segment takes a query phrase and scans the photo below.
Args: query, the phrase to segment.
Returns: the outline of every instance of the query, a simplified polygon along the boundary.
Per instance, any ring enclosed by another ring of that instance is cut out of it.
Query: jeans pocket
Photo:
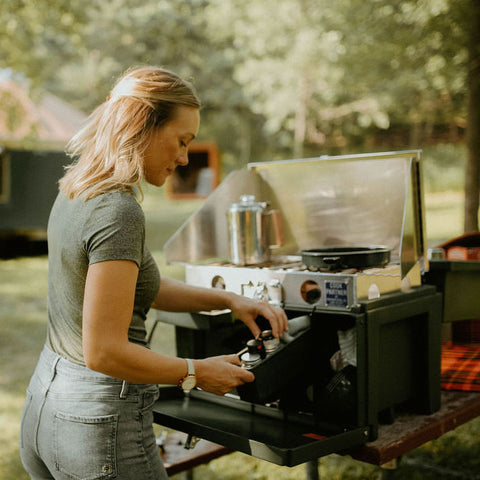
[[[146,412],[152,409],[154,404],[158,400],[159,396],[159,390],[158,386],[154,386],[144,391],[140,397],[141,401],[140,410],[142,412]]]
[[[79,416],[60,412],[56,412],[55,417],[54,437],[55,463],[56,469],[74,479],[91,480],[112,478],[117,475],[116,456],[116,442],[118,423],[118,415],[88,416]]]

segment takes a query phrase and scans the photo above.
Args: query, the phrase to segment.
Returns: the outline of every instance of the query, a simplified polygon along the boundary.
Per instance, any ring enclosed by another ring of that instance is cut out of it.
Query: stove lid
[[[421,172],[421,150],[324,157],[248,164],[248,168],[230,174],[205,202],[169,240],[164,246],[167,262],[193,263],[226,260],[229,256],[226,212],[230,204],[238,200],[241,194],[254,194],[258,201],[268,201],[272,207],[281,211],[285,242],[283,246],[273,252],[279,255],[292,255],[304,250],[330,246],[385,245],[392,249],[391,262],[402,264],[402,277],[418,262],[422,272],[427,269],[423,198]]]

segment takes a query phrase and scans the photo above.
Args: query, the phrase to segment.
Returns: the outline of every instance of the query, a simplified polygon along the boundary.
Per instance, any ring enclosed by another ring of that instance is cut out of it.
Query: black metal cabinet
[[[460,320],[466,320],[480,318],[480,296],[478,293],[480,290],[480,261],[469,260],[467,261],[455,261],[440,259],[432,259],[430,262],[430,268],[426,275],[426,281],[430,284],[435,285],[439,291],[443,293],[444,323]]]
[[[407,409],[417,413],[428,414],[435,412],[440,408],[440,372],[441,350],[442,297],[432,286],[422,286],[403,296],[399,294],[398,300],[390,304],[387,297],[365,305],[366,309],[367,385],[366,393],[367,411],[367,423],[371,423],[374,429],[378,427],[379,416],[384,421],[394,421],[395,409]]]
[[[304,353],[312,364],[298,373],[298,380],[279,393],[279,401],[267,406],[244,401],[235,396],[220,397],[197,390],[186,396],[177,388],[167,387],[161,389],[161,396],[154,408],[155,422],[280,465],[293,466],[328,454],[341,452],[376,438],[379,421],[393,421],[398,410],[429,414],[440,408],[440,338],[442,315],[441,296],[433,286],[423,285],[404,293],[398,292],[385,295],[378,299],[361,302],[353,311],[320,309],[312,315],[310,351]],[[189,356],[196,351],[204,356],[215,354],[222,349],[214,342],[243,336],[242,328],[223,317],[217,317],[216,321],[196,320],[189,327],[184,325],[177,329],[177,342],[180,356]],[[356,366],[349,367],[348,376],[337,378],[338,374],[330,370],[329,359],[338,346],[335,342],[338,330],[354,330],[356,341]],[[228,332],[229,327],[235,331],[233,338]],[[283,372],[271,372],[278,377]],[[201,338],[209,340],[202,345]]]

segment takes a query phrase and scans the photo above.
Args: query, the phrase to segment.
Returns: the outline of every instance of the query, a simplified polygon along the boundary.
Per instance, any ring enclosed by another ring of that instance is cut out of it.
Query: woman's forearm
[[[187,362],[183,359],[159,354],[150,350],[143,346],[128,342],[122,342],[118,344],[114,341],[102,342],[88,367],[92,369],[114,377],[134,383],[177,385],[182,378],[187,374]],[[240,361],[237,355],[226,355],[228,356],[213,357],[193,360],[197,382],[197,386],[206,391],[219,395],[223,395],[243,383],[253,381],[254,377],[252,373],[240,367]]]
[[[284,331],[288,330],[288,319],[283,309],[277,308],[264,301],[255,300],[220,289],[195,287],[169,278],[162,278],[158,294],[152,306],[158,309],[173,312],[195,312],[228,309],[232,310],[233,315],[247,325],[255,337],[259,335],[260,329],[255,320],[259,316],[266,317],[271,326],[273,335],[278,338]]]
[[[230,308],[232,300],[235,294],[224,290],[211,288],[211,289],[192,286],[185,283],[163,276],[160,286],[158,294],[151,307],[162,310],[174,312],[193,312],[225,309]]]
[[[111,339],[108,343],[103,342],[96,350],[96,354],[89,356],[87,366],[91,369],[105,374],[111,376],[134,383],[159,384],[166,384],[175,385],[187,373],[187,365],[185,360],[180,358],[166,356],[150,350],[144,346],[130,342],[122,342],[122,345],[114,344],[115,340]]]

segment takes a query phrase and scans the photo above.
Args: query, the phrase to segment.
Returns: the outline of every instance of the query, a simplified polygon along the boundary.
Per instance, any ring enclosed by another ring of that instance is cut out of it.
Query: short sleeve
[[[117,193],[104,195],[101,202],[92,210],[83,235],[83,243],[86,255],[90,264],[111,260],[132,260],[140,267],[143,257],[145,233],[145,219],[142,209],[133,196],[125,193]]]

